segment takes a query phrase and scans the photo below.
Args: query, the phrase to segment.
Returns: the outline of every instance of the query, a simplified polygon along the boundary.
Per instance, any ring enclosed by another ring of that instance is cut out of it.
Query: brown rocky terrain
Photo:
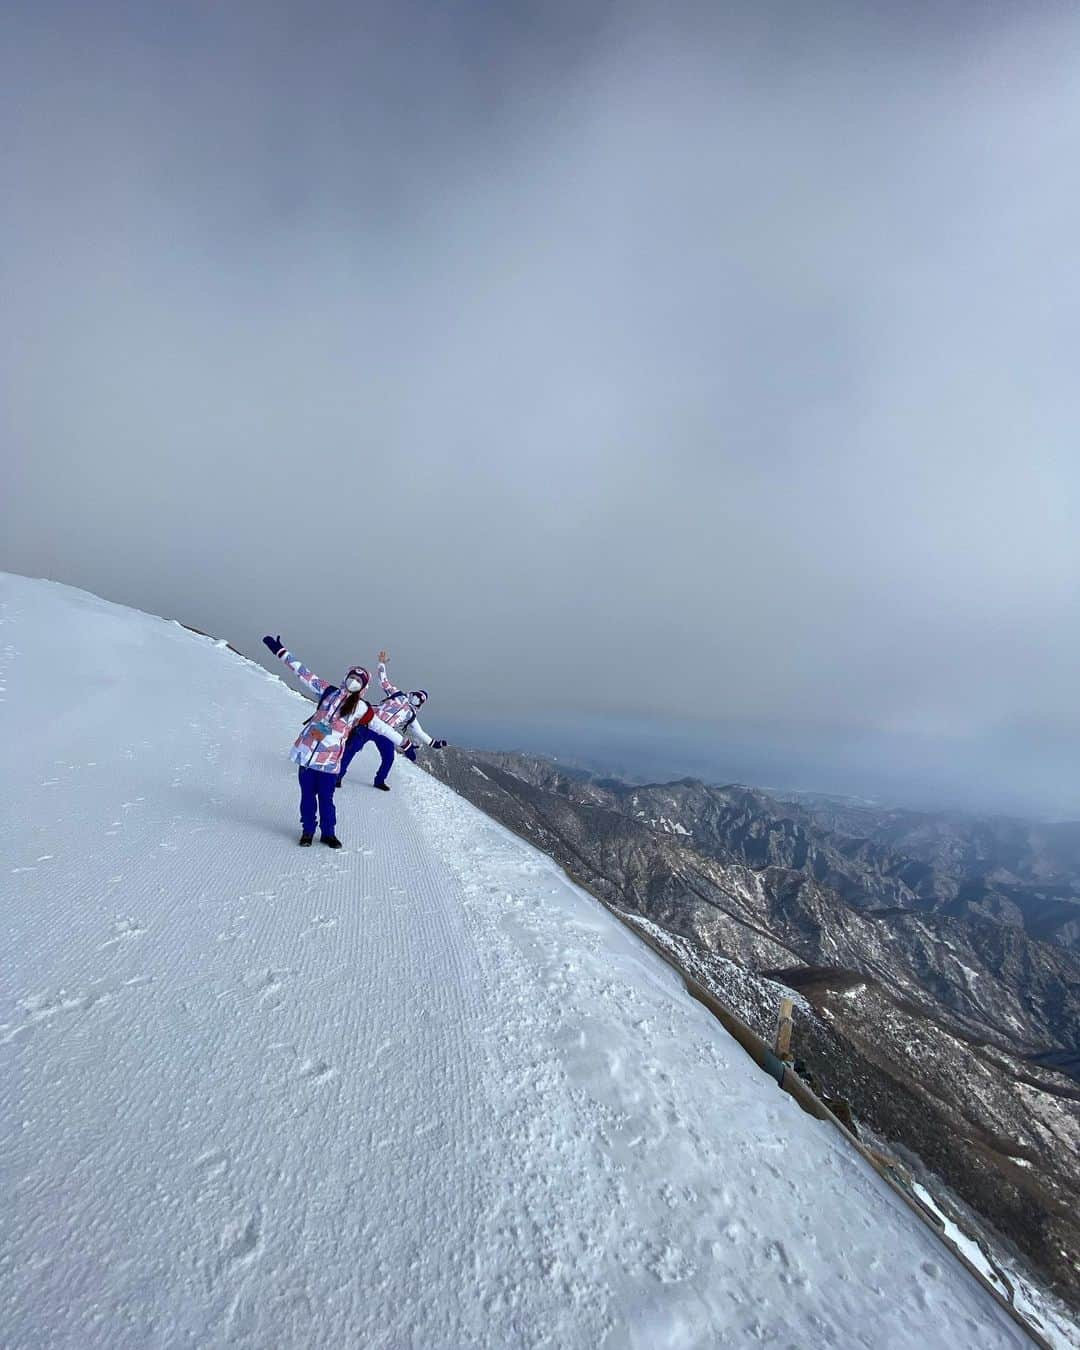
[[[448,750],[428,762],[433,771],[467,798],[557,860],[577,882],[660,938],[678,962],[766,1037],[772,1037],[779,998],[785,988],[797,994],[796,1052],[819,1090],[849,1103],[856,1119],[942,1181],[988,1224],[999,1242],[1076,1309],[1080,1303],[1080,1084],[1066,1073],[1080,1044],[1080,958],[1068,923],[1052,925],[1055,943],[1032,933],[1046,918],[1035,901],[1019,914],[961,900],[982,851],[988,875],[1000,873],[1003,849],[1021,886],[1047,884],[1039,872],[1051,869],[1060,892],[1071,893],[1070,834],[1055,836],[1054,862],[1038,861],[1035,846],[1010,831],[994,856],[986,829],[974,843],[955,821],[881,824],[878,810],[789,802],[743,787],[712,787],[693,781],[643,787],[594,778],[536,757]],[[848,831],[875,822],[877,832],[859,837]]]

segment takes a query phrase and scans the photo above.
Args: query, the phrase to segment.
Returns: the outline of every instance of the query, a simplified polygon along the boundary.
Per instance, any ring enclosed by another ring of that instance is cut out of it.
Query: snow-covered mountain
[[[1020,1347],[1026,1336],[833,1128],[801,1112],[684,990],[675,974],[547,859],[420,770],[399,762],[390,796],[369,791],[361,758],[338,798],[342,852],[297,849],[297,779],[285,754],[308,705],[263,668],[186,629],[57,585],[5,575],[0,582],[0,717],[6,766],[2,831],[5,956],[0,997],[1,1341],[5,1347],[249,1346],[702,1346],[747,1344]]]
[[[803,994],[795,1050],[821,1089],[845,1101],[861,1123],[916,1159],[990,1225],[989,1241],[1001,1254],[1019,1248],[1034,1279],[1076,1305],[1080,1298],[1080,1083],[1049,1067],[1080,1042],[1080,954],[1073,948],[1032,939],[1020,925],[999,922],[982,913],[948,913],[881,902],[881,886],[905,871],[911,860],[874,851],[860,871],[861,848],[849,849],[805,813],[755,789],[710,786],[691,780],[648,787],[595,778],[535,756],[449,750],[432,763],[433,771],[484,810],[542,848],[601,899],[649,930],[680,966],[765,1037],[772,1037],[781,982]]]

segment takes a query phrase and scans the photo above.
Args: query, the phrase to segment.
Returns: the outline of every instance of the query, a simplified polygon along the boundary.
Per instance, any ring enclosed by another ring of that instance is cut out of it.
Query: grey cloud
[[[617,739],[619,753],[665,724],[671,760],[715,764],[709,776],[784,777],[1036,806],[1080,810],[1071,767],[1080,734],[1076,710],[1078,314],[1076,158],[1080,21],[1067,7],[740,6],[193,6],[174,12],[40,4],[9,17],[0,111],[16,131],[3,155],[3,425],[12,491],[5,493],[3,566],[53,576],[226,634],[251,653],[270,627],[332,673],[388,644],[403,678],[423,681],[451,734]]]

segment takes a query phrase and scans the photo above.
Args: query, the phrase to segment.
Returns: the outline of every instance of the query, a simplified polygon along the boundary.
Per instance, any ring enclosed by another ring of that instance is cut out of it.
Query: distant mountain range
[[[779,999],[787,989],[797,994],[796,1051],[818,1088],[849,1103],[857,1122],[920,1160],[1020,1252],[1061,1296],[1080,1308],[1080,913],[1080,824],[1038,825],[1015,820],[926,814],[807,794],[781,796],[738,785],[718,787],[690,779],[659,785],[634,785],[561,766],[538,756],[448,750],[428,760],[430,770],[482,809],[556,859],[575,880],[660,940],[677,962],[771,1041]]]
[[[889,876],[897,879],[896,903],[905,908],[927,909],[954,915],[976,915],[1023,927],[1029,936],[1068,946],[1080,945],[1080,822],[1036,823],[1010,818],[920,813],[845,802],[841,799],[800,794],[778,798],[782,809],[794,810],[831,836],[842,856],[853,862],[845,898],[859,904],[860,876],[879,871],[883,884]],[[836,875],[842,885],[846,869],[839,868]]]

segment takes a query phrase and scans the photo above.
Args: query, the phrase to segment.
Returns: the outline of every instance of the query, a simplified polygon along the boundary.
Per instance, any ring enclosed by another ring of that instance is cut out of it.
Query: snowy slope
[[[270,673],[177,626],[54,584],[2,576],[0,644],[4,785],[2,896],[5,956],[0,994],[0,1342],[5,1346],[617,1346],[794,1345],[999,1347],[1025,1345],[1023,1335],[833,1130],[805,1115],[758,1070],[662,963],[544,858],[407,762],[397,764],[391,795],[374,793],[363,757],[339,796],[341,851],[296,848],[296,775],[285,754],[308,705]]]

